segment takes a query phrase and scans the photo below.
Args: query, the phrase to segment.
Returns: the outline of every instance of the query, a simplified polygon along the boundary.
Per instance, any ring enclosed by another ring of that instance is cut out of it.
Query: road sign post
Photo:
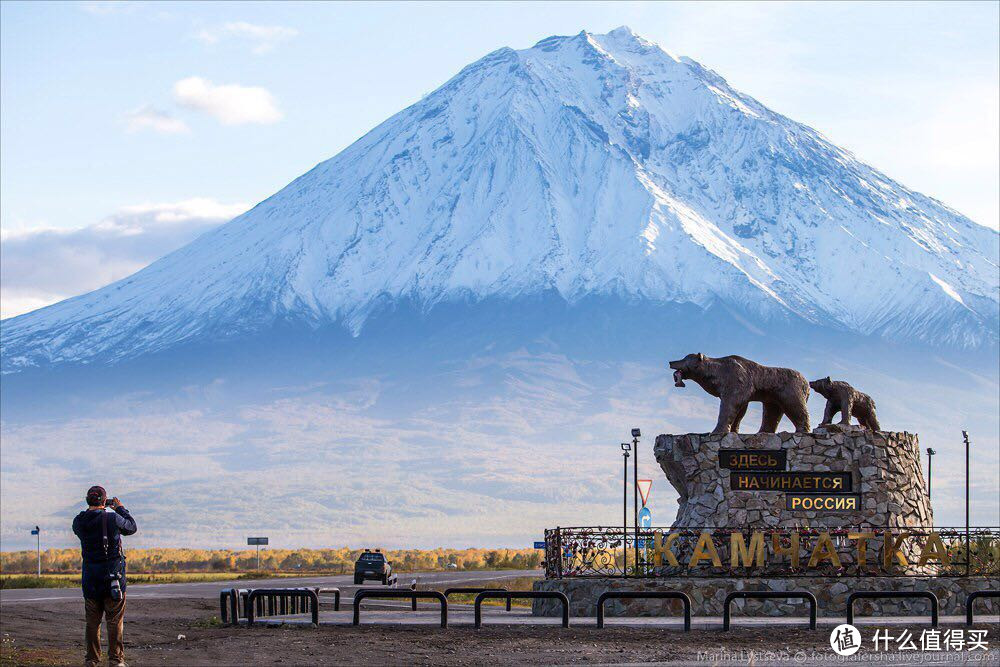
[[[257,549],[257,571],[260,571],[260,546],[269,544],[269,537],[247,537],[247,545],[256,545]]]
[[[40,528],[37,524],[32,531],[31,529],[31,534],[36,536],[36,545],[37,567],[37,576],[39,579],[41,575],[40,560]]]

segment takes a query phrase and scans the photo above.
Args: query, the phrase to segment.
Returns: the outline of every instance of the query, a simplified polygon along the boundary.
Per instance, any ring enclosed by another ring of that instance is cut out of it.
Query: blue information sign
[[[537,549],[545,549],[547,544],[543,541],[535,541],[534,544],[534,548]]]

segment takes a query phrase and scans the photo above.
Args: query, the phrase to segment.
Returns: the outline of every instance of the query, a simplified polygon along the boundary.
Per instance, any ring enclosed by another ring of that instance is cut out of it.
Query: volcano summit
[[[929,197],[907,189],[834,145],[817,132],[772,111],[689,58],[677,58],[623,27],[609,33],[547,38],[526,50],[499,49],[465,68],[447,83],[239,217],[131,276],[97,291],[3,322],[4,371],[68,362],[113,362],[197,341],[223,341],[281,326],[341,326],[359,336],[373,312],[405,301],[426,312],[440,304],[554,293],[570,304],[593,294],[663,304],[723,305],[758,325],[789,318],[842,331],[963,348],[996,345],[998,235]]]

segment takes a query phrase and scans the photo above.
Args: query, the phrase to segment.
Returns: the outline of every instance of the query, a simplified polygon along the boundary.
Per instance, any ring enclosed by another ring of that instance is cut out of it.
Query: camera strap
[[[103,547],[105,552],[106,558],[110,559],[109,539],[108,532],[108,512],[102,511],[103,516],[102,519],[102,539]]]

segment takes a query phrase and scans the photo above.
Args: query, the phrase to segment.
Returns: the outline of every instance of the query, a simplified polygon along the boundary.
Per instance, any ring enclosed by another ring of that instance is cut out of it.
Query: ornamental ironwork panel
[[[884,527],[860,526],[837,528],[722,528],[718,527],[640,528],[637,539],[633,529],[602,527],[561,527],[545,531],[546,545],[545,573],[547,578],[578,577],[791,577],[814,576],[845,577],[893,576],[1000,577],[1000,528],[928,527]]]

